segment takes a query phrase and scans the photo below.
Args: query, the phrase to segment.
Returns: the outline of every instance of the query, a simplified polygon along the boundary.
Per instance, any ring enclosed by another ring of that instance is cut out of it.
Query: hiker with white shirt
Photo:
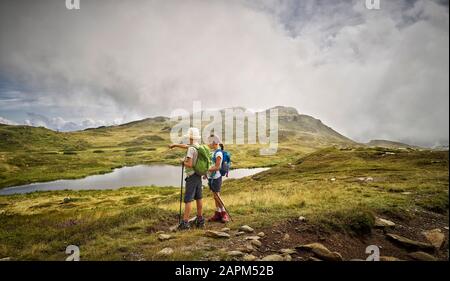
[[[209,169],[208,174],[208,184],[210,189],[215,195],[214,197],[216,209],[214,215],[207,220],[213,222],[219,222],[225,223],[229,221],[229,216],[225,208],[220,199],[220,195],[222,183],[222,175],[221,171],[224,157],[223,148],[221,141],[219,137],[215,135],[211,135],[208,139],[208,145],[213,152],[212,159],[212,165]]]

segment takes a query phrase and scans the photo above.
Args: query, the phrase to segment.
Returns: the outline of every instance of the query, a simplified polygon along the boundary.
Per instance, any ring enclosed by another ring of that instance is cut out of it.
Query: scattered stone
[[[1,258],[0,261],[10,261],[11,259],[11,257],[4,257],[6,258]]]
[[[240,236],[245,234],[245,232],[241,231],[235,233],[236,236]]]
[[[281,240],[286,241],[290,239],[290,235],[286,233],[283,238],[283,239]]]
[[[374,179],[372,177],[368,177],[364,180],[367,182],[372,182]]]
[[[410,195],[413,193],[411,192],[403,192],[401,194],[406,195]]]
[[[230,228],[224,227],[226,228],[222,228],[221,230],[222,232],[226,232],[226,233],[230,232]]]
[[[171,226],[169,229],[170,232],[176,232],[178,228],[178,225],[173,225],[175,226]]]
[[[332,178],[330,179],[332,182],[336,181],[336,178]]]
[[[165,232],[161,230],[159,231],[157,231],[156,234],[161,234]]]
[[[422,261],[435,261],[439,260],[435,257],[427,253],[419,251],[419,252],[410,253],[408,256],[415,260]]]
[[[393,152],[386,152],[383,154],[388,155],[395,155],[395,153]]]
[[[430,244],[412,240],[395,234],[391,234],[390,233],[386,234],[386,236],[393,241],[402,246],[406,248],[418,249],[427,251],[434,250],[434,246]]]
[[[273,255],[269,255],[261,259],[261,261],[284,261],[284,260],[283,256],[276,254],[271,254]]]
[[[315,257],[310,257],[309,256],[308,261],[322,261],[322,260]]]
[[[254,261],[258,258],[256,256],[249,254],[247,254],[243,256],[242,260],[245,261]]]
[[[261,237],[261,238],[265,236],[265,233],[264,232],[260,232],[256,235],[260,237]]]
[[[389,220],[378,217],[376,217],[375,220],[375,227],[380,228],[392,228],[396,226],[397,225],[393,222]]]
[[[245,248],[245,252],[250,253],[253,251],[254,251],[254,249],[252,245],[250,244],[246,244]]]
[[[174,251],[172,248],[170,248],[168,247],[163,249],[157,253],[158,255],[167,256],[172,255]]]
[[[240,251],[236,251],[237,250],[233,251],[229,251],[228,254],[229,256],[234,257],[240,257],[244,256],[244,253]]]
[[[447,226],[443,228],[448,231],[449,229],[449,227]]]
[[[242,231],[249,233],[255,232],[254,231],[254,229],[247,225],[244,225],[240,227],[239,230]]]
[[[291,249],[285,248],[287,249],[281,249],[279,252],[282,254],[287,254],[291,255],[296,253],[296,250],[292,249]]]
[[[422,232],[422,233],[425,237],[436,249],[440,249],[442,246],[445,240],[445,236],[442,232],[441,229],[434,229],[432,230]]]
[[[159,234],[158,239],[161,241],[165,241],[170,239],[173,238],[171,235],[167,234]]]
[[[257,247],[261,247],[262,245],[262,243],[258,240],[250,240],[250,243],[255,246]]]
[[[206,236],[213,238],[230,238],[230,235],[228,233],[224,232],[208,230],[205,233]]]
[[[292,261],[292,257],[288,254],[284,255],[283,254],[284,260],[285,261]]]
[[[316,256],[321,259],[328,261],[342,261],[343,259],[340,253],[336,252],[332,252],[323,245],[319,243],[313,243],[309,244],[303,245],[296,247],[297,250],[305,250],[310,251]]]
[[[386,262],[395,261],[402,261],[402,260],[395,257],[389,256],[380,256],[380,261],[388,261]]]
[[[262,237],[258,236],[248,236],[243,239],[245,240],[258,240]]]
[[[303,216],[301,216],[297,219],[301,222],[305,222],[306,220],[307,219]]]

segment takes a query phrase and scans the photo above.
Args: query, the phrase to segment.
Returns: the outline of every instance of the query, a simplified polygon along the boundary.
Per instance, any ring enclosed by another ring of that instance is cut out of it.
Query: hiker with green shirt
[[[173,144],[168,147],[172,148],[176,147],[183,148],[187,148],[187,152],[185,157],[182,161],[182,163],[186,169],[186,176],[185,180],[186,184],[185,189],[184,200],[185,206],[183,218],[178,227],[181,230],[189,229],[190,225],[189,220],[192,207],[192,203],[195,199],[197,210],[197,215],[194,223],[196,227],[203,227],[205,223],[202,212],[203,203],[202,200],[203,197],[202,192],[203,188],[202,183],[202,176],[205,175],[209,168],[210,164],[210,154],[207,147],[198,143],[201,138],[198,128],[189,128],[188,133],[185,137],[189,139],[189,145],[181,144]]]

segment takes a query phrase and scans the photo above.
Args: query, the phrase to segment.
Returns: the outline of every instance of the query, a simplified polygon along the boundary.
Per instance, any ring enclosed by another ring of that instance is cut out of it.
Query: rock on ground
[[[440,249],[445,241],[445,236],[440,229],[434,229],[432,230],[422,232],[422,233],[425,237],[436,249]]]
[[[159,234],[158,238],[161,242],[162,241],[168,240],[174,237],[170,236],[172,235],[166,234],[160,233],[162,234]]]
[[[158,252],[158,255],[168,256],[173,254],[174,250],[172,248],[166,247],[168,248],[165,248]]]
[[[416,249],[423,250],[427,251],[434,250],[434,246],[430,244],[412,240],[401,236],[399,235],[389,233],[385,235],[389,238],[389,239],[406,248]]]
[[[262,246],[262,243],[258,240],[250,240],[250,242],[253,246],[260,247]]]
[[[249,254],[245,255],[244,256],[242,259],[244,261],[254,261],[258,258],[256,256]]]
[[[230,238],[230,235],[228,233],[224,232],[208,230],[205,233],[206,236],[213,238]]]
[[[249,233],[255,232],[254,231],[254,229],[247,225],[244,225],[240,227],[239,230],[242,231]]]
[[[427,253],[419,251],[419,252],[410,253],[408,256],[415,260],[422,261],[435,261],[439,260],[435,257]]]
[[[380,261],[402,261],[402,260],[395,257],[389,256],[380,256]]]
[[[287,254],[291,255],[296,253],[296,250],[292,249],[281,249],[279,252],[282,254]]]
[[[261,259],[261,261],[284,261],[284,260],[283,256],[275,254],[271,254],[273,255],[269,255]]]
[[[315,256],[323,260],[330,261],[342,261],[343,259],[340,253],[336,252],[332,252],[323,245],[319,243],[313,243],[309,244],[303,245],[296,247],[297,250],[304,250],[312,252]]]
[[[375,227],[380,228],[391,228],[396,226],[397,225],[393,222],[389,220],[377,217],[376,216],[375,223]]]
[[[228,254],[229,256],[234,257],[240,257],[244,256],[244,253],[240,251],[235,250],[233,251],[229,251]]]

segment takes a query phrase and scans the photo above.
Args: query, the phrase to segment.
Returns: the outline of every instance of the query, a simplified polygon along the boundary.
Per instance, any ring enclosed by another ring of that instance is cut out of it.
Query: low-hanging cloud
[[[429,0],[406,1],[381,1],[381,10],[369,10],[364,7],[365,0],[341,1],[222,1],[81,1],[81,10],[67,10],[63,0],[33,1],[7,0],[0,3],[0,79],[5,79],[19,92],[22,100],[36,108],[66,108],[64,119],[118,119],[129,120],[162,114],[167,115],[175,108],[191,109],[193,100],[199,100],[207,107],[242,106],[257,109],[278,105],[295,106],[299,111],[316,117],[346,135],[359,141],[382,138],[429,145],[448,142],[449,83],[448,76],[448,4]],[[0,113],[6,109],[0,92]],[[21,109],[20,101],[7,103]]]

